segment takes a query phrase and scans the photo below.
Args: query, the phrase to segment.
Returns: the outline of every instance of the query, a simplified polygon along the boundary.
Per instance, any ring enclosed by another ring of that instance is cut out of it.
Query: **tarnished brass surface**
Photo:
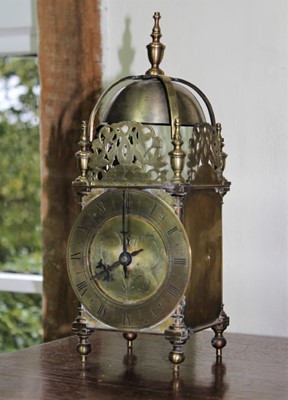
[[[193,256],[193,267],[190,282],[186,293],[185,324],[194,330],[210,324],[213,325],[220,315],[222,304],[222,229],[221,202],[218,195],[212,190],[194,190],[187,194],[184,204],[184,224],[190,243]]]
[[[119,91],[111,100],[108,104],[103,115],[103,121],[110,123],[122,121],[140,121],[145,124],[170,125],[170,119],[167,95],[160,76],[158,80],[158,78],[143,76],[138,80],[130,82],[126,87],[122,87]],[[179,113],[179,118],[182,126],[192,126],[198,123],[205,121],[205,117],[200,104],[192,92],[177,82],[172,82],[177,97]]]
[[[184,228],[172,208],[163,201],[148,192],[133,189],[108,191],[91,201],[84,209],[76,221],[70,235],[67,252],[68,271],[75,293],[88,311],[95,317],[104,323],[117,329],[132,330],[153,326],[159,323],[172,313],[186,290],[190,278],[191,262],[190,246]]]

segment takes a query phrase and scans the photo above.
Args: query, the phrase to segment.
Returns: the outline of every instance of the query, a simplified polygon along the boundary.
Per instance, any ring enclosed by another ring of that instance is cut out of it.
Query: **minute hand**
[[[121,232],[123,236],[123,252],[126,253],[127,251],[127,233],[128,233],[126,229],[126,192],[127,191],[123,190],[123,196],[122,213],[122,232]]]

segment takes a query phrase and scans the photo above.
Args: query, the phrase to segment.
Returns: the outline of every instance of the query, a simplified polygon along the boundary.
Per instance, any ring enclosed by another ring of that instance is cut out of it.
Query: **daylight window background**
[[[1,174],[0,197],[0,272],[35,274],[42,274],[40,200],[41,187],[40,180],[39,122],[38,113],[38,102],[40,89],[37,62],[36,58],[31,57],[19,58],[0,58],[0,152]],[[28,294],[0,291],[0,352],[10,351],[33,345],[42,342],[42,294]]]

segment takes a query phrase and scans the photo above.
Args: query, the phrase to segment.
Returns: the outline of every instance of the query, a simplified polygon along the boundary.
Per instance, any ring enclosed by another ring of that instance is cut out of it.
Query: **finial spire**
[[[148,57],[151,64],[151,68],[146,72],[146,75],[164,75],[164,71],[163,71],[159,68],[159,64],[161,63],[164,53],[165,47],[165,45],[160,42],[161,36],[162,36],[161,31],[159,24],[159,19],[160,21],[161,16],[159,12],[155,12],[153,17],[155,22],[154,21],[154,26],[151,35],[152,39],[153,39],[151,43],[147,45]]]

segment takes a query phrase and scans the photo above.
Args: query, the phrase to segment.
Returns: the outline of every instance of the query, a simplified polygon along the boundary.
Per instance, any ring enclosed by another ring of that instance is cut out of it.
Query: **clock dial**
[[[152,326],[159,323],[173,312],[187,287],[190,275],[191,259],[189,243],[182,225],[172,208],[163,201],[148,192],[131,189],[109,191],[92,200],[84,209],[76,221],[70,235],[67,254],[69,275],[76,294],[88,312],[94,317],[104,323],[117,329],[126,330],[140,329]]]
[[[142,301],[145,301],[155,294],[159,287],[161,287],[167,273],[168,258],[166,249],[161,236],[147,220],[141,217],[128,214],[127,219],[126,248],[124,253],[123,248],[122,217],[118,216],[113,217],[103,224],[90,241],[88,252],[90,274],[95,285],[109,298],[121,304],[136,304]]]

